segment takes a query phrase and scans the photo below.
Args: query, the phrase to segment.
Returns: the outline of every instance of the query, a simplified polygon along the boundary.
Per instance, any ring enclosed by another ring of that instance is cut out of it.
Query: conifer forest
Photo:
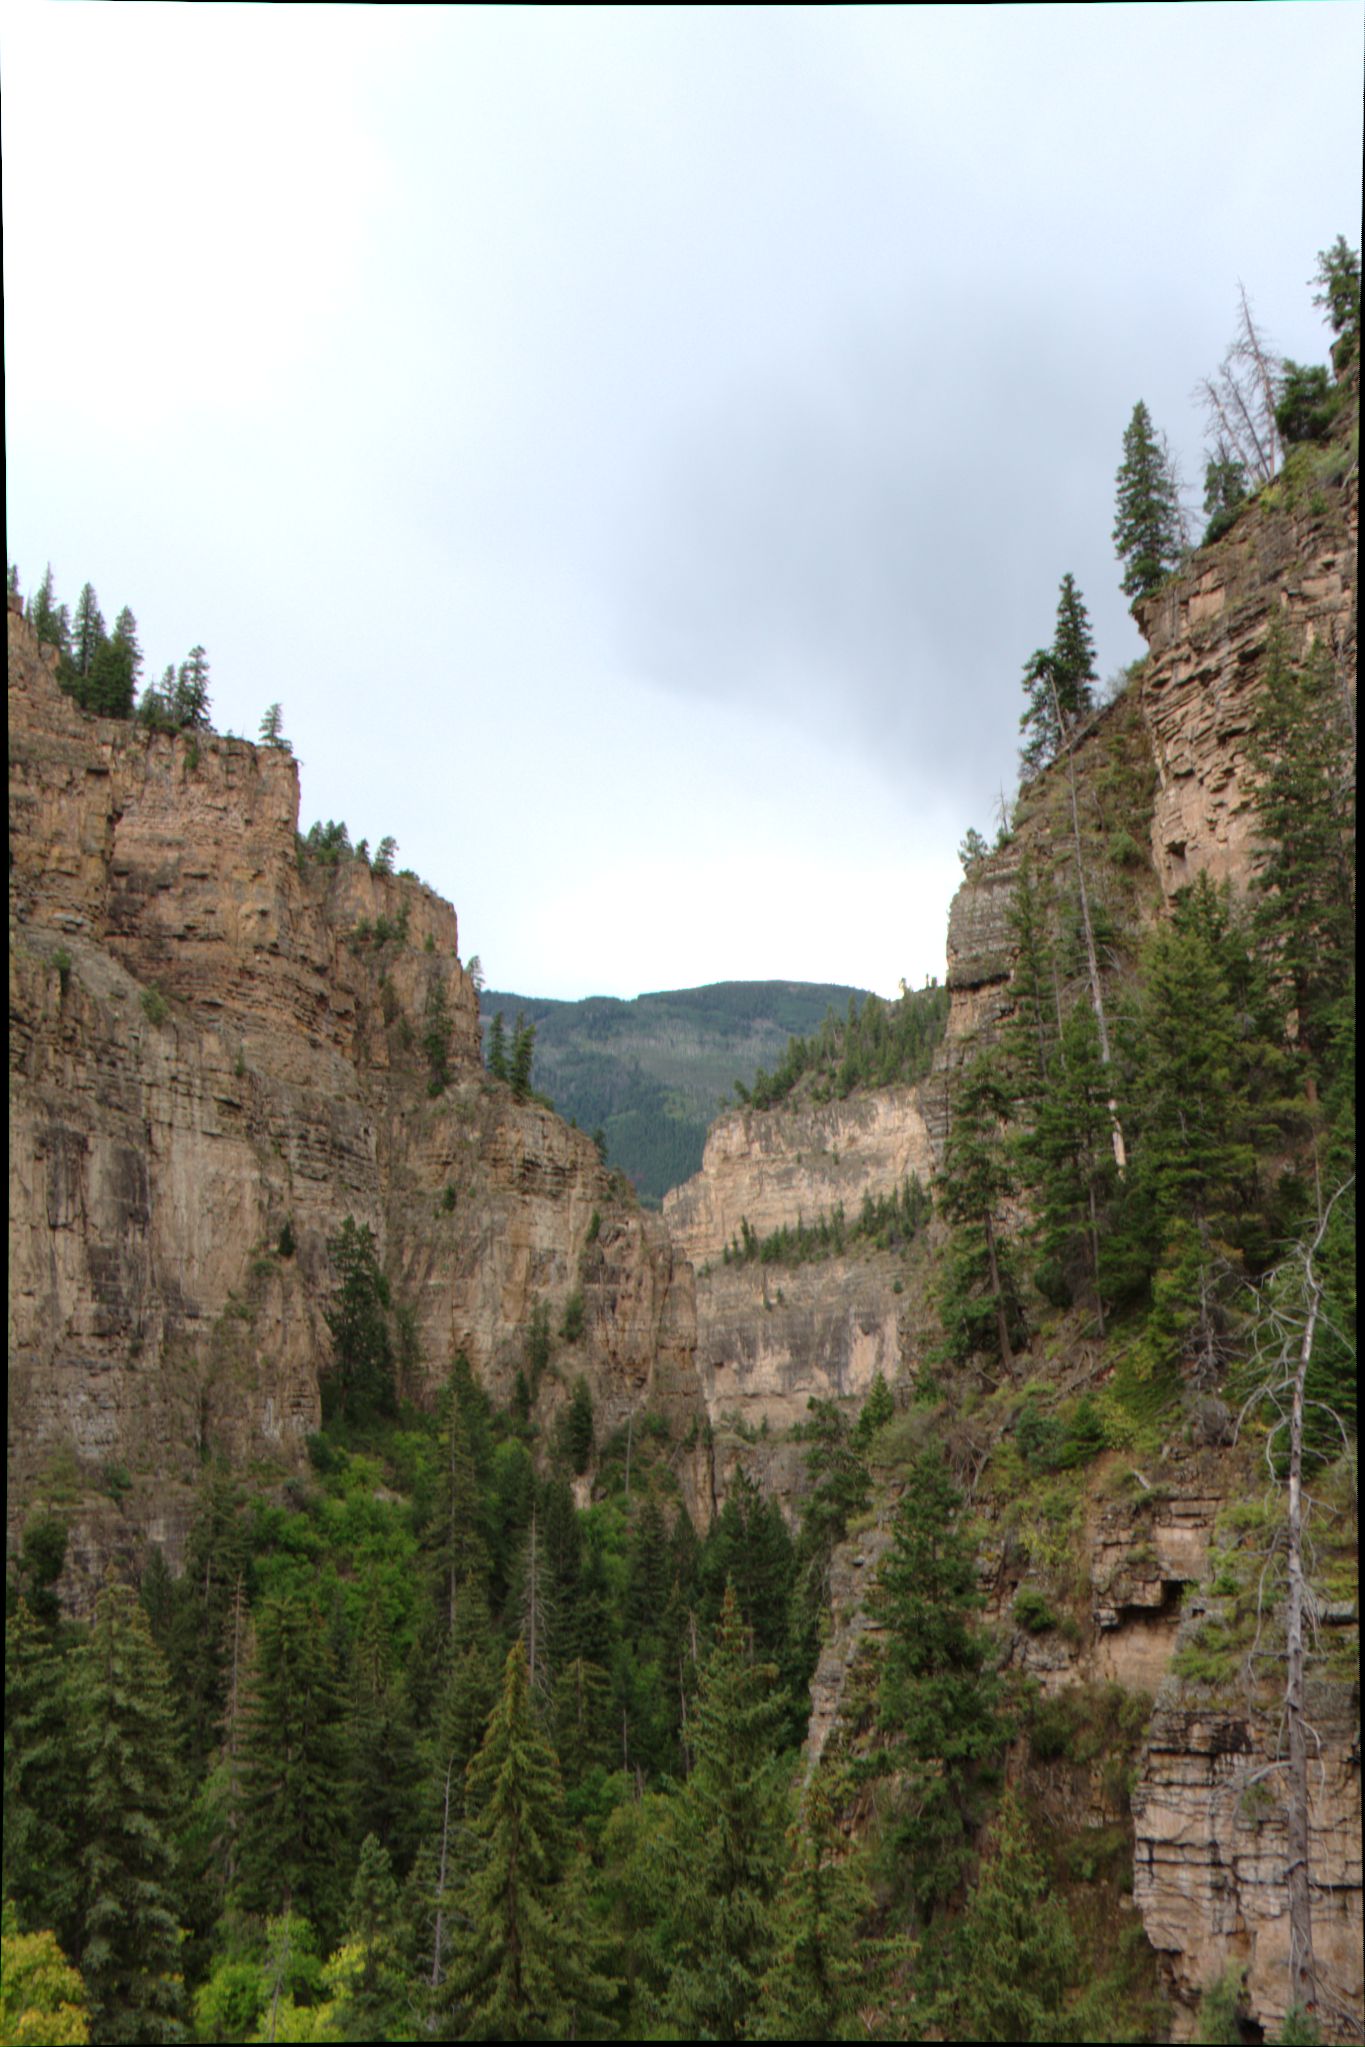
[[[654,1217],[583,1133],[573,1271],[552,1285],[531,1243],[529,1294],[493,1371],[471,1336],[435,1354],[421,1301],[448,1243],[471,1292],[513,1225],[478,1212],[479,1144],[523,1191],[540,1171],[527,1131],[561,1130],[535,1070],[535,1025],[519,1012],[478,1035],[478,974],[440,962],[424,884],[332,820],[288,839],[289,888],[341,918],[369,1086],[409,1089],[413,1158],[458,1133],[421,1187],[421,1257],[344,1193],[325,1232],[263,1200],[248,1282],[216,1323],[212,1387],[167,1343],[191,1502],[174,1543],[156,1532],[155,1480],[123,1443],[88,1468],[47,1448],[12,1520],[6,1587],[2,2042],[618,2040],[1303,2041],[1359,2038],[1359,1826],[1356,1549],[1353,587],[1328,631],[1301,627],[1302,545],[1348,558],[1358,470],[1359,255],[1341,238],[1317,260],[1331,366],[1268,359],[1244,295],[1237,338],[1203,393],[1209,428],[1203,519],[1196,531],[1159,425],[1139,401],[1115,449],[1114,568],[1152,652],[1102,685],[1084,593],[1059,561],[1051,644],[1020,655],[1020,780],[995,833],[966,838],[945,984],[850,1003],[736,1086],[719,1126],[754,1186],[798,1119],[914,1116],[925,1146],[847,1194],[812,1136],[793,1137],[789,1207],[731,1206],[705,1259],[668,1246],[675,1192]],[[10,622],[55,690],[52,730],[191,787],[217,746],[237,777],[296,772],[277,703],[251,746],[214,733],[205,648],[144,681],[137,620],[10,570]],[[1228,859],[1183,867],[1193,835],[1176,817],[1175,699],[1200,657],[1198,597],[1223,565],[1249,589],[1236,832]],[[756,1421],[702,1337],[668,1338],[706,1397],[684,1395],[612,1352],[638,1242],[668,1276],[669,1315],[754,1317],[734,1355],[757,1373],[775,1332],[810,1327],[812,1348],[896,1332],[872,1370],[804,1382]],[[1276,1934],[1160,1932],[1150,1895],[1185,1835],[1172,1757],[1205,1757],[1231,1832],[1274,1893]],[[311,1301],[315,1367],[294,1457],[241,1447],[224,1404],[254,1370],[253,1302]],[[69,1055],[116,984],[85,929],[21,912],[54,1042]],[[196,1013],[168,970],[123,1007],[171,1076]],[[1323,1789],[1340,1717],[1354,1718],[1355,1798]],[[253,1052],[224,1050],[217,1096],[253,1102]],[[272,1187],[312,1169],[285,1137],[267,1162]],[[125,891],[108,927],[117,941],[146,910]],[[12,1055],[26,1084],[40,1027],[25,1022]]]

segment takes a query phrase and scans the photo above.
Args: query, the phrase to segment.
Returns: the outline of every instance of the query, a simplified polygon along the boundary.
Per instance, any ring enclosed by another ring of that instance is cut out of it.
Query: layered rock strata
[[[79,1605],[113,1550],[134,1558],[149,1535],[176,1561],[200,1464],[219,1453],[240,1465],[294,1463],[320,1418],[319,1375],[330,1360],[328,1241],[347,1215],[373,1228],[406,1326],[405,1391],[428,1399],[460,1348],[496,1392],[511,1389],[534,1305],[548,1306],[554,1327],[573,1293],[583,1294],[583,1337],[557,1347],[539,1396],[547,1417],[579,1374],[587,1380],[603,1430],[648,1402],[689,1426],[701,1411],[694,1366],[691,1276],[657,1224],[620,1197],[587,1137],[482,1074],[476,992],[459,962],[455,911],[415,879],[378,874],[356,858],[329,867],[298,857],[298,770],[286,752],[202,733],[160,734],[85,715],[57,689],[52,658],[12,606],[9,614],[11,887],[9,1522],[14,1535],[34,1502],[55,1506],[72,1522],[70,1595]],[[712,1490],[704,1445],[678,1460],[684,1496],[704,1516]],[[444,1025],[450,1085],[433,1097],[425,1041],[437,1019]]]

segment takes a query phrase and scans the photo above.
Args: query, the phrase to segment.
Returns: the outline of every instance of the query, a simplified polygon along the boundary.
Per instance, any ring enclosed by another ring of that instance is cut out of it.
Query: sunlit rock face
[[[112,1553],[133,1564],[151,1538],[178,1561],[196,1478],[208,1458],[288,1469],[320,1421],[319,1376],[331,1357],[324,1312],[334,1284],[325,1245],[347,1215],[374,1229],[396,1299],[412,1315],[404,1391],[430,1399],[460,1348],[496,1393],[511,1389],[535,1302],[558,1324],[572,1292],[584,1294],[583,1336],[559,1350],[539,1394],[546,1419],[581,1373],[605,1430],[648,1402],[688,1425],[701,1412],[694,1368],[691,1278],[655,1222],[618,1197],[589,1139],[482,1074],[476,991],[459,962],[456,912],[416,880],[298,859],[298,769],[287,752],[205,734],[166,735],[84,715],[58,690],[50,656],[14,609],[9,610],[11,909],[9,1524],[14,1536],[36,1502],[72,1519],[68,1596],[82,1605]],[[701,1439],[677,1464],[685,1498],[701,1516],[710,1511],[710,1463]],[[435,1009],[445,1016],[450,1085],[433,1097],[423,1042]]]

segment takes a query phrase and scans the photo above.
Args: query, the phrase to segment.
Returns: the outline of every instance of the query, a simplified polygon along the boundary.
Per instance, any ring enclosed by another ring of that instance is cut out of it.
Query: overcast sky
[[[337,816],[448,895],[492,985],[561,998],[771,976],[877,987],[941,975],[957,842],[1015,788],[1022,663],[1052,632],[1060,577],[1075,573],[1092,615],[1102,676],[1139,655],[1110,540],[1122,432],[1139,397],[1178,450],[1195,497],[1203,426],[1190,392],[1231,339],[1239,278],[1281,353],[1325,361],[1327,337],[1309,287],[1317,251],[1360,222],[1362,11],[1356,3],[571,10],[6,3],[0,11],[9,551],[30,591],[49,560],[68,604],[92,580],[108,620],[130,603],[152,673],[202,640],[210,654],[215,724],[251,736],[274,699],[303,763],[303,822]]]

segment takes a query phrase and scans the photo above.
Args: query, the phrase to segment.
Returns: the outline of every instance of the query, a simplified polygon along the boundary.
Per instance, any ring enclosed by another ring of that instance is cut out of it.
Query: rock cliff
[[[83,714],[58,690],[51,660],[12,605],[9,613],[11,900],[9,1523],[13,1534],[34,1502],[56,1505],[72,1520],[68,1593],[81,1604],[111,1551],[133,1556],[150,1535],[176,1563],[197,1470],[211,1456],[289,1466],[319,1422],[319,1373],[329,1358],[327,1241],[348,1214],[373,1228],[408,1329],[405,1392],[428,1399],[460,1347],[494,1390],[509,1390],[534,1304],[546,1302],[557,1322],[571,1293],[584,1294],[584,1336],[556,1357],[539,1395],[547,1415],[581,1372],[606,1429],[646,1402],[689,1423],[698,1413],[691,1278],[658,1225],[621,1198],[586,1137],[482,1074],[476,992],[460,964],[455,911],[416,879],[379,874],[355,858],[330,866],[299,857],[297,769],[287,753],[205,733],[157,734]],[[448,1088],[432,1097],[423,1042],[437,1015],[447,1027]],[[681,1460],[684,1494],[697,1512],[710,1510],[711,1476],[703,1449]]]

